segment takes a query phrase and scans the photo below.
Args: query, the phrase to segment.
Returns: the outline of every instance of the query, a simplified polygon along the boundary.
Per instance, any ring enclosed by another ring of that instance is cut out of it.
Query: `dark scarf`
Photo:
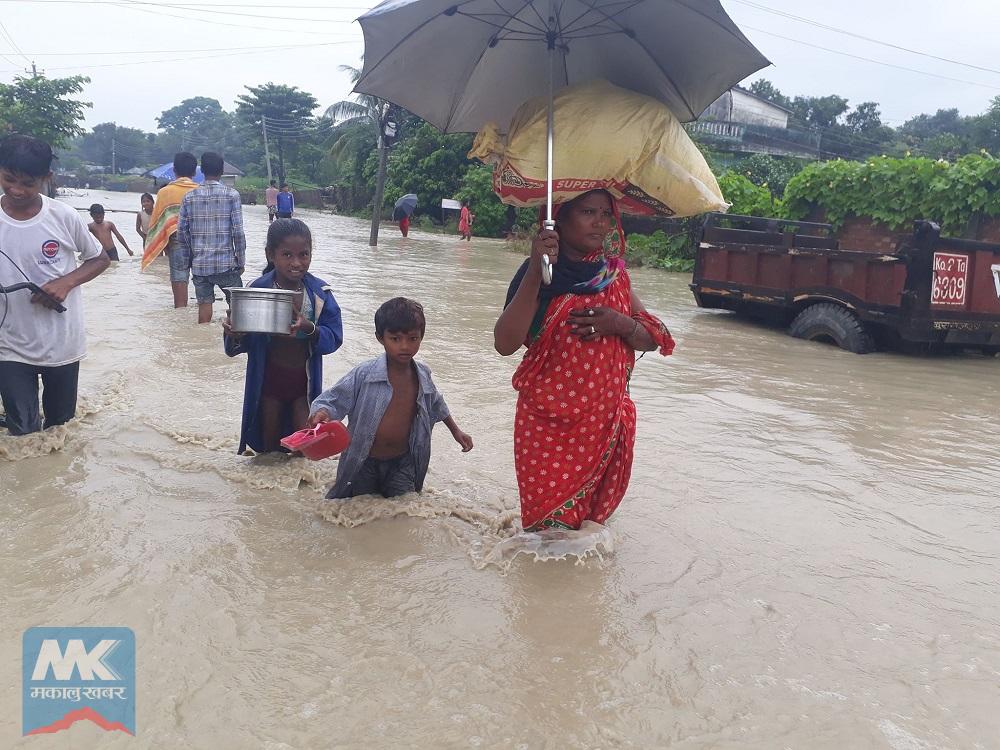
[[[595,294],[602,289],[587,284],[600,273],[606,264],[604,259],[597,261],[572,261],[561,255],[553,266],[553,276],[551,285],[542,285],[539,291],[539,300],[545,303],[559,296],[571,293],[585,295]],[[513,278],[508,290],[504,307],[510,304],[528,269],[530,259],[526,259]]]
[[[565,294],[592,295],[601,291],[603,287],[592,286],[588,283],[602,272],[607,263],[604,259],[595,262],[581,261],[572,261],[561,255],[552,268],[553,272],[552,283],[548,285],[541,285],[538,296],[538,307],[529,329],[529,340],[535,340],[541,331],[549,304],[554,299]],[[523,263],[514,276],[508,289],[504,309],[510,304],[520,285],[527,271],[530,258]]]
[[[592,295],[601,291],[612,282],[624,265],[620,259],[614,258],[610,263],[605,256],[596,261],[572,261],[561,254],[552,268],[552,284],[541,286],[538,296],[539,305],[529,330],[529,339],[534,340],[540,332],[549,303],[554,299],[565,294]],[[612,246],[615,256],[620,255],[624,248],[624,235],[617,203],[609,193],[615,217],[615,231]],[[528,269],[530,258],[518,269],[508,289],[504,309],[511,303]],[[554,219],[561,209],[573,202],[554,205],[552,214]],[[543,225],[545,217],[545,207],[539,207],[539,226]],[[576,200],[590,193],[582,193]]]

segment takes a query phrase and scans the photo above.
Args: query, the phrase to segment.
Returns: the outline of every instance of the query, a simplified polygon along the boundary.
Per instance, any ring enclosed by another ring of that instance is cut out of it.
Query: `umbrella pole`
[[[547,166],[546,189],[546,219],[543,224],[544,229],[555,230],[555,223],[553,219],[553,164],[554,142],[554,88],[556,49],[555,13],[554,8],[550,6],[549,27],[547,35],[548,59],[549,64],[548,77],[549,86],[547,108]],[[542,279],[544,284],[551,284],[552,276],[552,264],[548,255],[542,255]]]

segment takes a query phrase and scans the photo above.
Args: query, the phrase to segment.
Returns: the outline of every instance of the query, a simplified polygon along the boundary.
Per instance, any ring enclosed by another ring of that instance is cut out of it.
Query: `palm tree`
[[[373,139],[377,144],[379,157],[375,196],[373,202],[372,221],[369,245],[373,246],[377,244],[385,185],[389,139],[396,134],[390,124],[398,122],[396,106],[386,100],[366,94],[358,94],[354,100],[344,100],[331,105],[325,112],[323,116],[336,122],[342,128],[331,144],[330,154],[336,158],[357,148],[359,136],[367,135],[370,143]],[[354,84],[359,80],[362,70],[348,65],[340,65],[340,70],[349,73]],[[363,125],[363,130],[352,126]],[[393,132],[387,134],[387,127]]]

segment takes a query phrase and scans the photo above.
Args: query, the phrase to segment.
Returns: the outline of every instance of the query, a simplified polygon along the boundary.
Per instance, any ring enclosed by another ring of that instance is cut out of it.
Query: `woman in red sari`
[[[631,287],[629,276],[619,255],[625,242],[612,195],[597,189],[556,208],[556,231],[542,230],[533,241],[531,255],[515,275],[508,292],[506,308],[495,325],[495,348],[507,357],[526,344],[528,349],[512,381],[518,393],[514,432],[515,464],[521,503],[522,526],[527,532],[551,528],[578,528],[585,519],[603,524],[622,500],[630,479],[637,415],[627,389],[637,351],[659,350],[662,355],[670,354],[675,344],[663,323],[648,313]],[[547,254],[554,265],[552,285],[542,285],[541,256]],[[611,249],[605,252],[605,243],[611,233]]]
[[[472,224],[475,216],[471,213],[468,200],[464,200],[461,207],[458,228],[460,235],[460,239],[471,241],[472,231]]]

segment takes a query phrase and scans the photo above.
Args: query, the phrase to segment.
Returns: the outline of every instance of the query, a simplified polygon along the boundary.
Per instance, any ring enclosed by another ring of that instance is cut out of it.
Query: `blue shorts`
[[[188,267],[184,266],[182,255],[174,239],[172,237],[165,251],[168,259],[170,271],[170,279],[172,283],[188,283],[190,275]]]
[[[369,456],[350,483],[347,490],[350,497],[364,495],[379,494],[386,498],[399,496],[415,491],[416,466],[412,457],[409,453],[390,459],[377,459]]]
[[[216,286],[223,290],[228,287],[243,287],[241,275],[234,269],[222,273],[205,276],[191,275],[194,283],[197,304],[210,304],[215,301],[214,290]],[[228,302],[228,293],[224,292]]]
[[[65,424],[75,416],[77,401],[79,362],[54,367],[31,365],[14,361],[0,361],[0,394],[6,415],[6,426],[11,435],[23,435],[42,430],[43,424],[40,413],[44,413],[44,428]],[[39,379],[42,385],[42,411],[39,410]]]

